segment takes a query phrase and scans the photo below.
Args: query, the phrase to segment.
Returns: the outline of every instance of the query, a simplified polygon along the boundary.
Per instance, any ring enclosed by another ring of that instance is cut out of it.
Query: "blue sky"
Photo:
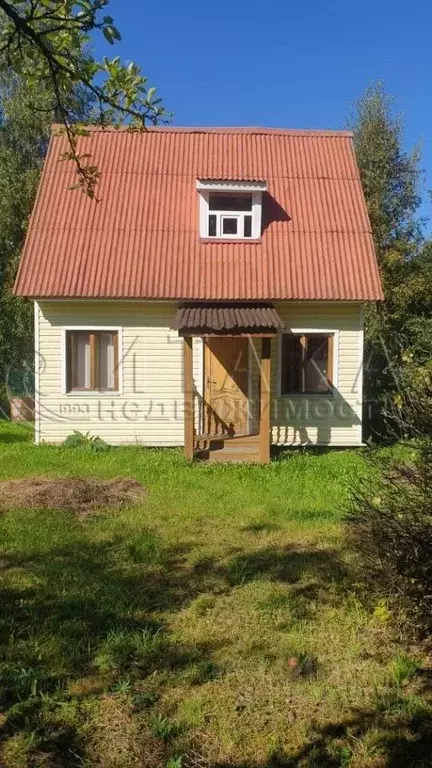
[[[381,79],[395,99],[395,107],[405,118],[407,147],[420,140],[423,144],[422,166],[426,171],[422,214],[432,216],[432,207],[425,190],[432,188],[432,63],[431,54],[432,0],[358,0],[352,3],[345,0],[221,0],[212,3],[207,0],[158,0],[111,0],[110,10],[122,35],[122,42],[109,50],[109,54],[137,61],[174,116],[174,125],[256,125],[297,128],[342,128],[353,103],[368,85]],[[106,46],[100,43],[100,53],[107,53]]]

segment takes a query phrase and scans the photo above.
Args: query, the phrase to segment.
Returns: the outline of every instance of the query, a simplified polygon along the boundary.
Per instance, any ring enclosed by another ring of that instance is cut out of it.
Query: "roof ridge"
[[[144,132],[157,132],[194,133],[201,134],[205,133],[226,134],[245,134],[268,135],[319,137],[352,138],[353,132],[348,130],[326,129],[310,129],[278,128],[259,126],[176,126],[166,125],[164,126],[147,126]],[[103,126],[96,124],[85,126],[86,131],[107,133],[108,132],[125,132],[131,130],[130,126]],[[64,129],[64,126],[60,124],[52,124],[51,128],[53,132]]]

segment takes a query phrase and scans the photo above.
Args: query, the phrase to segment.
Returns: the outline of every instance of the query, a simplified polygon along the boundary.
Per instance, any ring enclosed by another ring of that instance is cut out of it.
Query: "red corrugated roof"
[[[79,152],[89,152],[102,174],[97,190],[99,204],[69,187],[75,180],[74,164],[58,160],[66,145],[64,136],[53,135],[49,149],[15,287],[17,294],[38,297],[132,298],[226,300],[304,299],[339,300],[366,300],[383,298],[370,227],[349,132],[289,131],[255,128],[155,128],[144,133],[93,129],[89,137],[80,139]],[[206,242],[199,239],[197,179],[267,181],[265,224],[260,242]]]

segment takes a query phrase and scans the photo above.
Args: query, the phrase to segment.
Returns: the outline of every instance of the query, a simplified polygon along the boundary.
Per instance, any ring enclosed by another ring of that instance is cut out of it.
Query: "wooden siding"
[[[37,377],[40,395],[36,405],[36,439],[60,443],[75,429],[99,435],[111,444],[133,443],[158,446],[184,445],[183,406],[183,342],[170,327],[176,308],[175,302],[82,301],[42,301],[35,306],[36,339],[40,355],[40,371]],[[281,303],[275,305],[287,328],[298,330],[332,331],[336,332],[335,357],[336,387],[334,396],[300,396],[278,397],[279,357],[279,339],[272,339],[271,384],[271,408],[272,442],[278,444],[320,443],[340,446],[361,444],[361,373],[363,334],[363,307],[356,303]],[[64,362],[62,344],[63,329],[69,326],[119,328],[122,360],[121,394],[65,394],[62,390],[64,379]],[[256,341],[256,354],[251,355],[252,387],[251,428],[258,430],[259,397],[258,384],[260,344]],[[193,339],[193,366],[195,384],[202,393],[202,343],[200,339]],[[198,434],[200,430],[197,404],[195,424]]]
[[[335,388],[333,396],[323,395],[301,395],[279,396],[280,361],[279,356],[280,338],[272,340],[271,415],[273,444],[285,445],[316,444],[339,446],[361,445],[363,334],[363,305],[355,303],[287,303],[276,303],[277,310],[287,329],[298,331],[334,331],[334,360]],[[258,381],[259,344],[255,344],[256,352],[253,356],[252,379],[252,427],[258,429],[258,404],[259,400]]]
[[[176,303],[159,302],[149,303],[140,302],[42,301],[36,307],[35,317],[39,342],[40,362],[38,410],[38,439],[50,442],[62,442],[74,429],[98,435],[111,444],[134,443],[158,446],[183,445],[183,341],[170,327],[176,308]],[[62,388],[64,381],[62,340],[63,328],[69,326],[119,328],[122,360],[120,375],[121,394],[63,393]],[[202,383],[201,364],[201,339],[194,341],[194,378],[199,389]]]

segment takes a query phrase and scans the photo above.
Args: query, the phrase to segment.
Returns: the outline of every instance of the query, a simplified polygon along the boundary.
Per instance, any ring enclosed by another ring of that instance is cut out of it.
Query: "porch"
[[[186,305],[177,311],[173,326],[183,338],[184,356],[184,438],[185,454],[188,459],[206,460],[212,462],[245,462],[268,463],[270,459],[271,427],[270,419],[271,391],[271,341],[284,326],[272,305]],[[194,338],[201,338],[204,347],[203,362],[203,392],[199,394],[194,383],[193,368]],[[258,403],[252,403],[251,365],[254,355],[258,369]],[[257,412],[252,419],[252,406]]]
[[[207,436],[196,435],[194,441],[194,458],[201,461],[218,462],[241,462],[266,463],[269,459],[261,459],[260,446],[260,434],[235,435]]]

